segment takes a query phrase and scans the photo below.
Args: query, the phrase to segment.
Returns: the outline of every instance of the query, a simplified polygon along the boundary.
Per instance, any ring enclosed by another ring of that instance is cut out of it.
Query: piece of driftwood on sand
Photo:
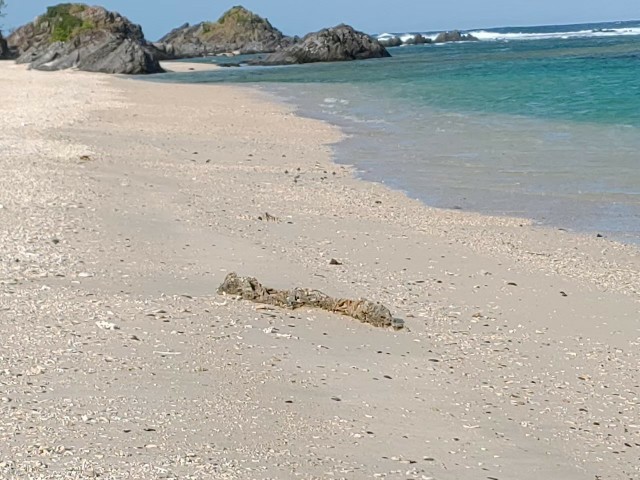
[[[234,273],[229,273],[218,289],[218,293],[238,296],[242,299],[258,303],[293,309],[304,307],[317,308],[351,317],[361,322],[384,328],[391,327],[398,330],[404,328],[404,321],[393,317],[389,309],[382,304],[364,299],[354,300],[331,297],[317,290],[298,288],[290,290],[277,290],[263,286],[255,277],[241,277]]]

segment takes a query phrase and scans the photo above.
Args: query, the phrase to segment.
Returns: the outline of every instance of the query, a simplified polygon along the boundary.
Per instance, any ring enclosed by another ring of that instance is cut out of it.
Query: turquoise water
[[[381,181],[435,206],[530,217],[538,222],[576,230],[605,233],[636,243],[640,238],[640,21],[611,24],[497,29],[472,32],[484,41],[457,44],[414,46],[389,49],[394,58],[368,61],[283,67],[243,67],[214,72],[165,75],[160,80],[187,82],[224,82],[256,84],[298,107],[301,113],[337,123],[350,137],[336,148],[337,161],[355,165],[366,179]]]

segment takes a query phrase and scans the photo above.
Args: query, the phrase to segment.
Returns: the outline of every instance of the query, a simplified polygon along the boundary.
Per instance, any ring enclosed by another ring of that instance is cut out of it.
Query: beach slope
[[[79,72],[38,72],[0,63],[0,85],[4,92],[0,137],[0,478],[244,478],[560,479],[631,479],[640,477],[640,375],[638,370],[640,263],[635,247],[531,225],[525,220],[432,209],[384,187],[356,180],[351,169],[331,163],[331,146],[342,134],[329,125],[300,117],[255,90],[225,86],[159,84]],[[407,323],[403,332],[376,328],[347,318],[308,309],[290,311],[248,303],[215,294],[218,286],[229,272],[253,276],[273,288],[313,287],[333,296],[381,301]]]

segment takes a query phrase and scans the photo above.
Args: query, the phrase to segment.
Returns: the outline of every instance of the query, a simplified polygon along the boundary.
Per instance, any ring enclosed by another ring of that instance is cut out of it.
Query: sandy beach
[[[532,225],[526,220],[430,208],[382,185],[359,181],[351,168],[332,163],[332,146],[343,134],[328,124],[300,117],[257,90],[232,86],[162,84],[81,72],[37,72],[6,62],[0,64],[0,87],[4,93],[0,123],[0,479],[345,479],[530,480],[639,479],[640,475],[640,260],[637,247]],[[252,304],[215,294],[228,272],[253,276],[273,288],[309,287],[340,297],[366,298],[384,303],[408,325],[402,332],[375,328],[344,317],[309,309],[291,311]]]

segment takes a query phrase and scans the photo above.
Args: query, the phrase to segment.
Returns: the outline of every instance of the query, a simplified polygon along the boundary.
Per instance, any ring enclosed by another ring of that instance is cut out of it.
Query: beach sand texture
[[[252,89],[225,86],[160,84],[77,72],[38,72],[0,62],[0,88],[4,91],[0,125],[0,478],[215,479],[319,478],[354,479],[640,479],[640,263],[637,247],[530,225],[526,220],[433,209],[382,186],[356,180],[351,169],[331,163],[331,146],[342,134],[327,124],[303,118]],[[278,288],[313,287],[333,296],[379,300],[407,323],[406,331],[379,329],[321,311],[268,308],[215,294],[219,285],[232,270]]]

